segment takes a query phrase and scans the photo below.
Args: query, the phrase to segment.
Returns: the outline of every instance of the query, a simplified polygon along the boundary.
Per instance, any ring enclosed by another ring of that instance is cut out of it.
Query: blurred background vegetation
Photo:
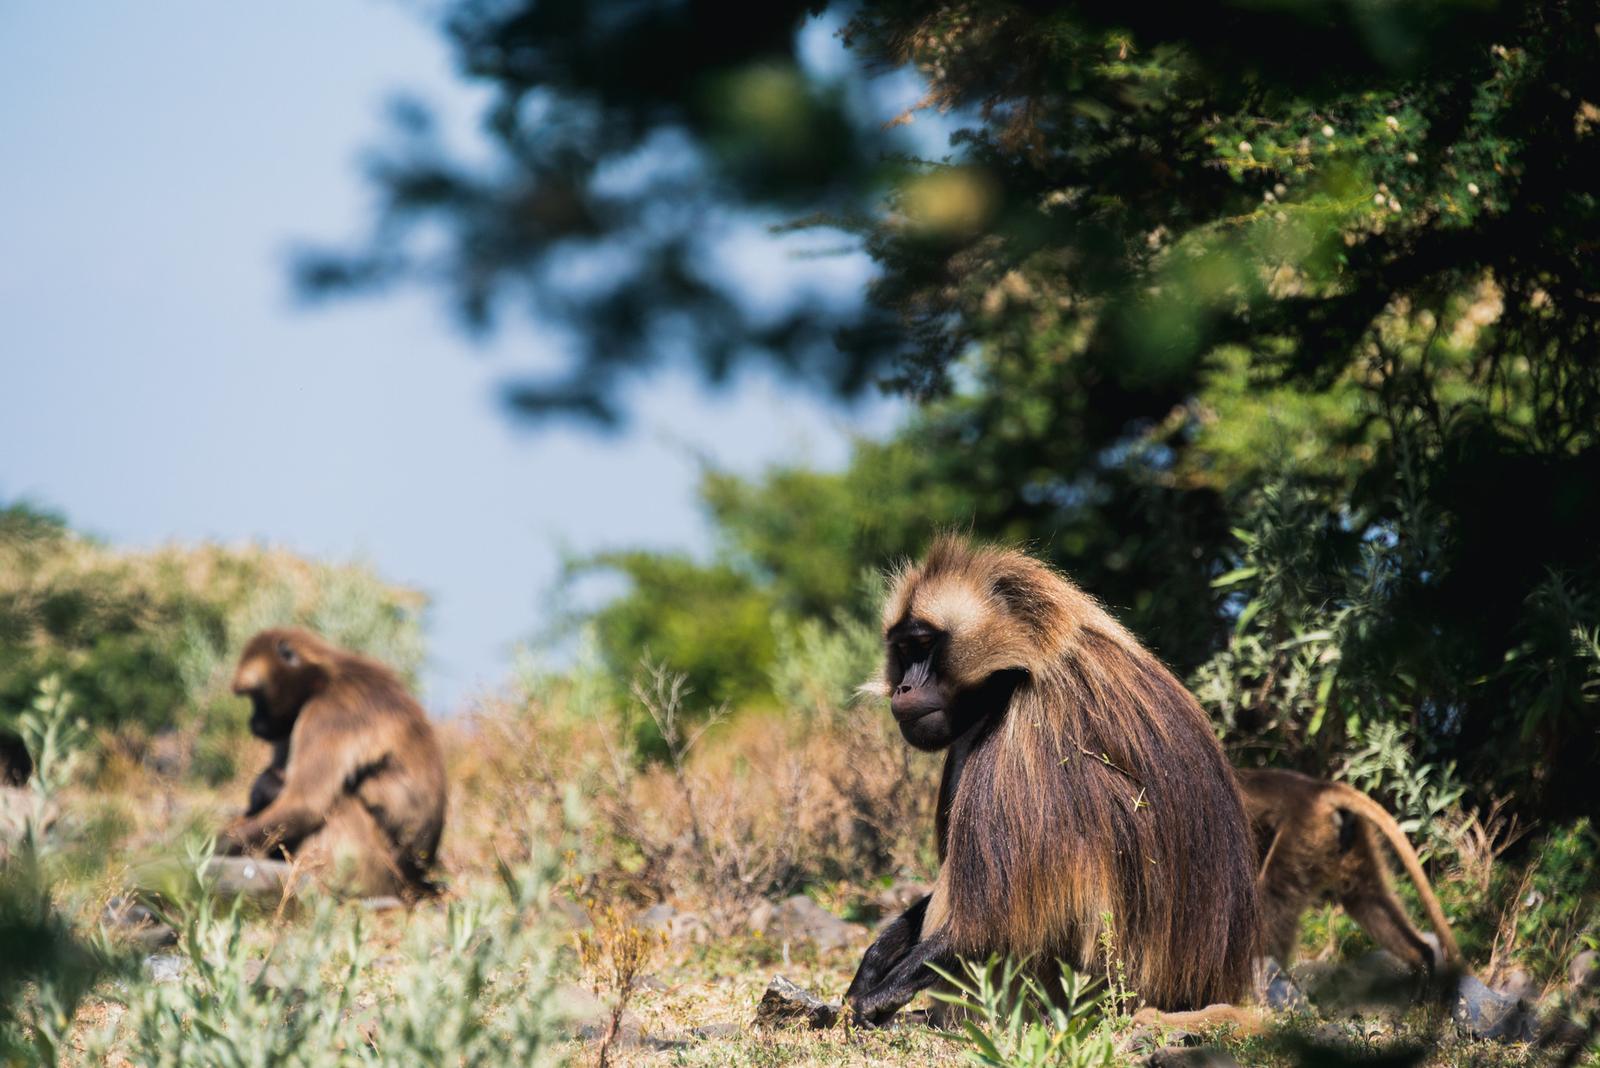
[[[834,720],[875,662],[876,575],[945,526],[1032,547],[1096,595],[1193,685],[1237,761],[1346,777],[1396,809],[1422,847],[1457,873],[1441,887],[1471,956],[1518,952],[1550,973],[1595,926],[1600,695],[1600,42],[1593,4],[1528,0],[1166,5],[957,2],[764,3],[453,0],[440,17],[463,77],[485,89],[490,157],[453,155],[422,102],[402,101],[368,171],[378,208],[364,240],[301,249],[294,275],[304,296],[327,300],[409,283],[441,289],[466,324],[485,331],[519,310],[568,329],[567,366],[511,387],[517,417],[624,420],[623,387],[658,367],[690,365],[714,382],[753,362],[842,396],[883,388],[915,399],[914,413],[888,440],[861,440],[843,471],[780,467],[750,478],[706,467],[700,495],[717,537],[709,558],[632,550],[574,557],[568,574],[620,573],[628,591],[585,616],[596,658],[554,688],[582,709],[624,709],[643,655],[687,674],[686,718],[726,709]],[[71,534],[56,518],[16,505],[0,515],[0,706],[21,710],[47,675],[60,675],[93,723],[144,730],[215,717],[227,658],[257,623],[295,618],[413,671],[422,601],[357,569],[328,568],[264,550],[120,553]],[[813,229],[872,256],[878,273],[859,301],[750,303],[715,260],[711,240],[738,223]],[[835,26],[852,62],[838,69],[804,61],[802,26]],[[628,716],[638,764],[678,754],[659,717]],[[910,68],[926,83],[917,108],[884,110],[879,77]],[[808,877],[773,861],[751,892],[789,888]],[[931,157],[909,133],[922,123],[950,134]]]
[[[231,754],[246,731],[239,700],[231,692],[232,672],[240,649],[251,634],[267,626],[306,625],[342,644],[382,658],[413,682],[423,656],[422,618],[426,600],[416,592],[387,585],[364,567],[310,562],[285,551],[254,546],[174,545],[150,551],[120,551],[73,532],[62,518],[23,503],[0,507],[0,727],[10,727],[48,680],[71,694],[76,715],[98,738],[100,754],[146,759],[160,737],[162,757],[215,783],[235,774]]]

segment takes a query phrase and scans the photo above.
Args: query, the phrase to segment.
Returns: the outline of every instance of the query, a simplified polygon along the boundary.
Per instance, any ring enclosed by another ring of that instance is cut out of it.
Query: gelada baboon
[[[305,630],[263,630],[247,643],[234,678],[234,692],[251,698],[251,732],[274,745],[274,760],[251,787],[251,813],[231,824],[218,839],[221,851],[258,853],[283,849],[349,892],[414,896],[431,888],[425,876],[435,859],[445,813],[445,778],[441,752],[424,713],[392,671],[377,662],[340,650]]]
[[[1301,915],[1313,904],[1324,899],[1336,900],[1377,943],[1416,969],[1441,973],[1460,972],[1461,960],[1458,945],[1413,848],[1393,818],[1377,802],[1348,785],[1281,770],[1239,770],[1238,775],[1259,858],[1258,890],[1263,916],[1262,951],[1287,967],[1297,945]],[[1378,834],[1386,839],[1414,884],[1439,943],[1441,959],[1412,924],[1390,886]]]
[[[887,658],[881,683],[904,738],[919,750],[948,750],[936,817],[942,865],[933,892],[888,925],[867,952],[845,997],[857,1019],[880,1024],[936,979],[930,964],[950,971],[959,957],[983,959],[993,952],[1091,969],[1107,917],[1131,986],[1149,1004],[1170,1010],[1238,999],[1248,989],[1258,924],[1253,847],[1235,779],[1199,705],[1171,673],[1089,596],[1044,564],[1022,553],[944,537],[896,579],[883,616]]]

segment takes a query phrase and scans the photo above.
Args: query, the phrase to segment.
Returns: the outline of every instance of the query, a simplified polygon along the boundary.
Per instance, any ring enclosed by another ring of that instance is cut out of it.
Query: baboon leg
[[[371,814],[357,802],[345,799],[336,805],[322,828],[304,841],[295,857],[321,880],[338,892],[362,896],[403,895],[407,890],[406,882],[393,856],[394,849]]]
[[[1411,923],[1395,895],[1378,883],[1371,889],[1342,896],[1340,902],[1354,920],[1383,948],[1405,961],[1414,968],[1431,971],[1433,967],[1433,952],[1430,946]]]
[[[924,918],[931,895],[925,895],[885,928],[867,950],[845,995],[846,1000],[851,1002],[880,985],[884,978],[920,939]]]
[[[926,938],[904,954],[876,987],[863,993],[849,1002],[856,1020],[874,1025],[885,1024],[920,991],[941,981],[933,966],[949,972],[957,965],[957,956],[945,932],[939,931]]]
[[[1251,1007],[1241,1007],[1228,1004],[1215,1004],[1199,1010],[1175,1012],[1165,1012],[1151,1008],[1141,1009],[1133,1018],[1134,1026],[1160,1026],[1174,1030],[1195,1032],[1230,1025],[1244,1035],[1252,1035],[1263,1031],[1265,1019],[1261,1010]]]
[[[1287,967],[1293,960],[1299,943],[1300,921],[1304,908],[1302,902],[1290,900],[1278,900],[1270,897],[1263,901],[1264,922],[1263,926],[1261,951],[1276,960],[1281,967]]]

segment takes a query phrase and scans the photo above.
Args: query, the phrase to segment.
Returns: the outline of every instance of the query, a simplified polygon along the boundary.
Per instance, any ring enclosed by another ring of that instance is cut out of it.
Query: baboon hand
[[[880,988],[852,998],[847,996],[846,1002],[850,1009],[852,1021],[863,1026],[877,1028],[887,1026],[907,1001],[897,996],[899,991]]]
[[[247,853],[247,844],[234,825],[226,828],[218,834],[215,846],[215,855],[226,856],[238,856]]]

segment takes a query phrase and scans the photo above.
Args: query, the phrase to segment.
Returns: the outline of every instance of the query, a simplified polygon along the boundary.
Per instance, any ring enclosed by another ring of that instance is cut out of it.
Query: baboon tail
[[[1461,954],[1453,933],[1413,847],[1390,813],[1364,793],[1344,783],[1333,782],[1339,793],[1339,804],[1376,826],[1383,834],[1397,855],[1414,885],[1440,944],[1446,967],[1457,972],[1461,969]]]

